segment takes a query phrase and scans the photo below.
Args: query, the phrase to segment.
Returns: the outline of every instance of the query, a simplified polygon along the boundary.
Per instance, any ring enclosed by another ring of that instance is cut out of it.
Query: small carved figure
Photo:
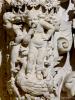
[[[39,79],[43,79],[42,70],[43,72],[44,64],[44,59],[46,55],[47,42],[53,33],[54,33],[55,29],[53,25],[47,22],[43,19],[41,17],[38,21],[38,15],[33,16],[28,16],[32,19],[29,21],[31,23],[33,31],[34,31],[33,34],[33,36],[29,45],[31,45],[29,47],[28,62],[28,74],[32,75],[31,74],[31,72],[36,69],[37,77]],[[47,33],[44,32],[45,27],[47,29]],[[33,11],[32,15],[33,15],[33,14],[35,11],[35,9],[33,9]],[[29,14],[31,15],[31,13]]]

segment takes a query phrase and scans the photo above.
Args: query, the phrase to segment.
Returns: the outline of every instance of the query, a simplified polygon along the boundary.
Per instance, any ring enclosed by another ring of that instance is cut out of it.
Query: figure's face
[[[31,20],[30,19],[29,24],[32,28],[36,28],[38,23],[37,20]]]
[[[38,23],[38,15],[35,9],[31,9],[33,10],[29,11],[28,16],[29,24],[31,27],[35,27]]]

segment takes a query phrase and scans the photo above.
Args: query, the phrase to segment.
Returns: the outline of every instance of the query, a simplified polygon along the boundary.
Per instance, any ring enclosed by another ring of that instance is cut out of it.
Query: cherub
[[[38,79],[43,79],[42,70],[43,72],[44,64],[44,59],[46,55],[47,42],[48,40],[54,32],[55,31],[55,27],[51,24],[44,20],[44,18],[42,18],[41,14],[43,13],[41,13],[39,18],[38,15],[39,17],[39,12],[38,14],[34,8],[33,8],[31,12],[29,12],[29,17],[28,15],[29,19],[29,23],[31,27],[33,30],[33,35],[32,33],[33,37],[32,36],[31,40],[29,44],[29,48],[28,61],[28,68],[27,66],[28,72],[28,76],[31,76],[31,74],[33,71],[36,72],[36,75]],[[47,31],[45,34],[44,29],[48,30]],[[34,13],[34,17],[33,15]]]

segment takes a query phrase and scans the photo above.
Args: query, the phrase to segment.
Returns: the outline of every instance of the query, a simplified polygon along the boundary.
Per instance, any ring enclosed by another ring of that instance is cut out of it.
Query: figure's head
[[[34,9],[32,9],[32,10],[28,12],[28,20],[29,24],[31,27],[35,27],[37,25],[38,19],[38,14],[36,10]]]
[[[3,19],[5,22],[10,21],[14,21],[15,15],[11,12],[6,12],[8,13],[4,13],[3,18]]]

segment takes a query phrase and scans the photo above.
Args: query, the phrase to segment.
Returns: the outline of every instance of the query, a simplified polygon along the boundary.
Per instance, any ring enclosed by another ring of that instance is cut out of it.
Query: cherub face
[[[33,27],[35,27],[37,25],[38,19],[38,14],[35,9],[31,9],[33,10],[29,11],[28,15],[29,25]]]

